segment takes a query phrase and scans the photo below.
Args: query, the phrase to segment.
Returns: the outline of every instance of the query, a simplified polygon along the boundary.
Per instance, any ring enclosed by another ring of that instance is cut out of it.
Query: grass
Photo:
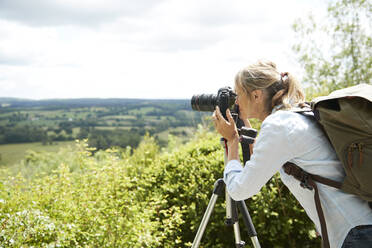
[[[106,116],[101,119],[108,120],[114,120],[118,119],[123,120],[136,120],[136,117],[131,115],[109,115],[111,116]]]
[[[177,132],[179,133],[183,131],[186,133],[186,136],[180,135],[179,134],[175,135],[181,142],[185,142],[188,141],[195,131],[195,128],[189,127],[177,127],[175,128],[169,128],[169,129],[159,133],[157,135],[160,140],[168,141],[168,135],[172,133]]]
[[[119,127],[111,126],[98,126],[100,127],[96,127],[95,129],[100,130],[130,130],[131,128],[132,127],[128,127],[118,126]]]
[[[139,114],[146,115],[147,113],[155,110],[155,107],[142,107],[139,109],[134,109],[129,111],[130,115],[134,115]]]
[[[25,157],[26,153],[26,151],[30,150],[37,151],[46,151],[51,152],[58,151],[60,147],[66,146],[68,145],[72,145],[76,142],[72,141],[66,141],[62,142],[54,142],[54,144],[50,145],[42,145],[42,142],[30,143],[12,144],[0,145],[0,166],[10,166],[15,164],[21,161]]]
[[[80,127],[74,127],[72,128],[73,134],[74,137],[75,135],[75,138],[80,131]]]

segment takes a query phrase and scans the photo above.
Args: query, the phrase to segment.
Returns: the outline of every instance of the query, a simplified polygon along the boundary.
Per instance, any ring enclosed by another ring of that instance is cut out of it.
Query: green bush
[[[78,143],[76,147],[62,150],[58,153],[34,153],[31,158],[21,164],[18,176],[9,176],[0,183],[0,247],[190,247],[212,193],[214,182],[223,175],[223,150],[215,133],[211,133],[200,130],[195,139],[185,145],[161,151],[153,138],[146,136],[138,148],[134,150],[129,149],[124,150],[110,149],[92,154],[85,141]],[[256,196],[246,201],[262,247],[313,247],[319,244],[319,239],[314,238],[314,228],[302,209],[276,176]],[[232,227],[226,227],[224,223],[225,216],[224,197],[220,198],[216,205],[203,237],[201,247],[234,247],[234,238]],[[242,236],[248,245],[252,245],[244,230],[243,221],[240,221]],[[26,176],[31,169],[36,171],[30,177]]]

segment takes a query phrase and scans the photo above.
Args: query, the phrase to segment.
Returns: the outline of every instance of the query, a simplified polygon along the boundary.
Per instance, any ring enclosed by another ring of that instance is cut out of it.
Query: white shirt
[[[279,110],[270,115],[263,121],[259,135],[254,146],[251,158],[243,167],[238,160],[230,160],[225,167],[224,178],[228,192],[234,200],[244,200],[258,193],[262,187],[276,172],[280,172],[281,179],[300,203],[316,226],[317,230],[321,230],[319,220],[314,201],[314,191],[302,188],[299,181],[286,174],[281,167],[288,161],[293,162],[308,172],[338,181],[342,181],[345,175],[341,162],[337,158],[335,152],[322,132],[314,121],[297,113]],[[359,225],[372,225],[372,212],[367,203],[355,196],[325,185],[317,183],[320,199],[326,222],[330,245],[333,248],[341,247],[350,229]]]

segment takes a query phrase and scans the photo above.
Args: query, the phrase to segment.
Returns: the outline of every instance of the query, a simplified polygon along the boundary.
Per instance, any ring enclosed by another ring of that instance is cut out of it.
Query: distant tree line
[[[89,145],[98,149],[105,149],[114,146],[124,147],[129,146],[135,148],[146,132],[155,137],[159,145],[166,145],[167,141],[160,138],[162,132],[179,127],[196,127],[205,115],[191,111],[189,100],[157,100],[125,99],[95,99],[45,100],[40,101],[0,98],[0,102],[8,103],[10,107],[0,107],[0,144],[39,142],[49,144],[55,141],[62,141],[78,139],[88,139]],[[172,130],[171,134],[185,136],[185,132]]]
[[[73,140],[74,138],[71,133],[68,135],[61,133],[61,130],[53,130],[54,132],[48,135],[48,131],[52,131],[50,129],[46,129],[42,127],[25,125],[23,126],[10,126],[0,127],[0,144],[28,143],[29,142],[41,142],[44,144],[52,143],[54,141],[60,141]]]
[[[15,127],[0,127],[0,143],[3,144],[12,143],[33,142],[40,141],[46,136],[46,132],[42,129],[37,127],[23,126],[19,126]]]
[[[13,111],[18,108],[24,109],[25,108],[36,108],[46,110],[58,110],[62,109],[88,107],[88,108],[93,106],[97,107],[118,108],[123,108],[130,107],[138,108],[146,106],[151,106],[160,107],[165,106],[170,108],[174,107],[178,109],[182,108],[190,110],[191,108],[189,104],[190,100],[186,99],[167,99],[115,99],[114,98],[108,99],[92,98],[72,99],[58,99],[36,100],[23,99],[11,98],[6,98],[0,97],[0,103],[4,104],[8,104],[11,106],[2,109],[0,105],[0,109]]]
[[[125,147],[129,146],[134,148],[137,147],[145,133],[137,129],[125,130],[101,130],[93,129],[89,131],[88,138],[88,143],[90,147],[94,147],[98,149],[98,150],[107,149],[111,147]]]

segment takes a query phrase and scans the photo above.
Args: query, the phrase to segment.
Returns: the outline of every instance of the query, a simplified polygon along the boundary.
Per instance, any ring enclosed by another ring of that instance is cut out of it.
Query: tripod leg
[[[229,226],[233,226],[235,242],[235,247],[237,248],[241,248],[245,246],[245,242],[241,240],[240,228],[239,226],[238,219],[238,215],[236,201],[232,200],[226,190],[226,219],[225,224]]]
[[[242,240],[241,239],[239,223],[237,222],[236,221],[233,225],[234,234],[235,240],[235,247],[237,248],[241,248],[245,246],[245,242]]]
[[[223,179],[218,179],[215,184],[213,193],[206,210],[204,214],[203,218],[197,232],[192,245],[192,248],[196,248],[199,247],[200,243],[210,217],[213,210],[218,197],[218,196],[222,194],[222,192],[224,185]]]
[[[253,244],[254,248],[259,248],[261,247],[257,237],[257,233],[252,222],[250,215],[244,201],[240,201],[236,203],[238,204],[238,206],[243,218],[243,220],[248,230],[248,234],[250,237]]]
[[[245,246],[245,242],[241,240],[240,231],[238,221],[238,212],[237,205],[242,213],[245,224],[248,230],[248,233],[251,238],[254,248],[261,248],[257,238],[257,234],[253,225],[247,208],[244,201],[237,202],[231,199],[226,190],[226,225],[232,225],[234,230],[235,244],[236,248],[240,248]],[[217,198],[222,194],[222,191],[225,185],[223,179],[218,179],[215,184],[214,191],[200,225],[197,233],[192,244],[192,248],[198,248],[204,232],[216,202]],[[224,158],[225,166],[227,162],[227,148],[226,141],[221,137],[221,143],[225,149]]]

